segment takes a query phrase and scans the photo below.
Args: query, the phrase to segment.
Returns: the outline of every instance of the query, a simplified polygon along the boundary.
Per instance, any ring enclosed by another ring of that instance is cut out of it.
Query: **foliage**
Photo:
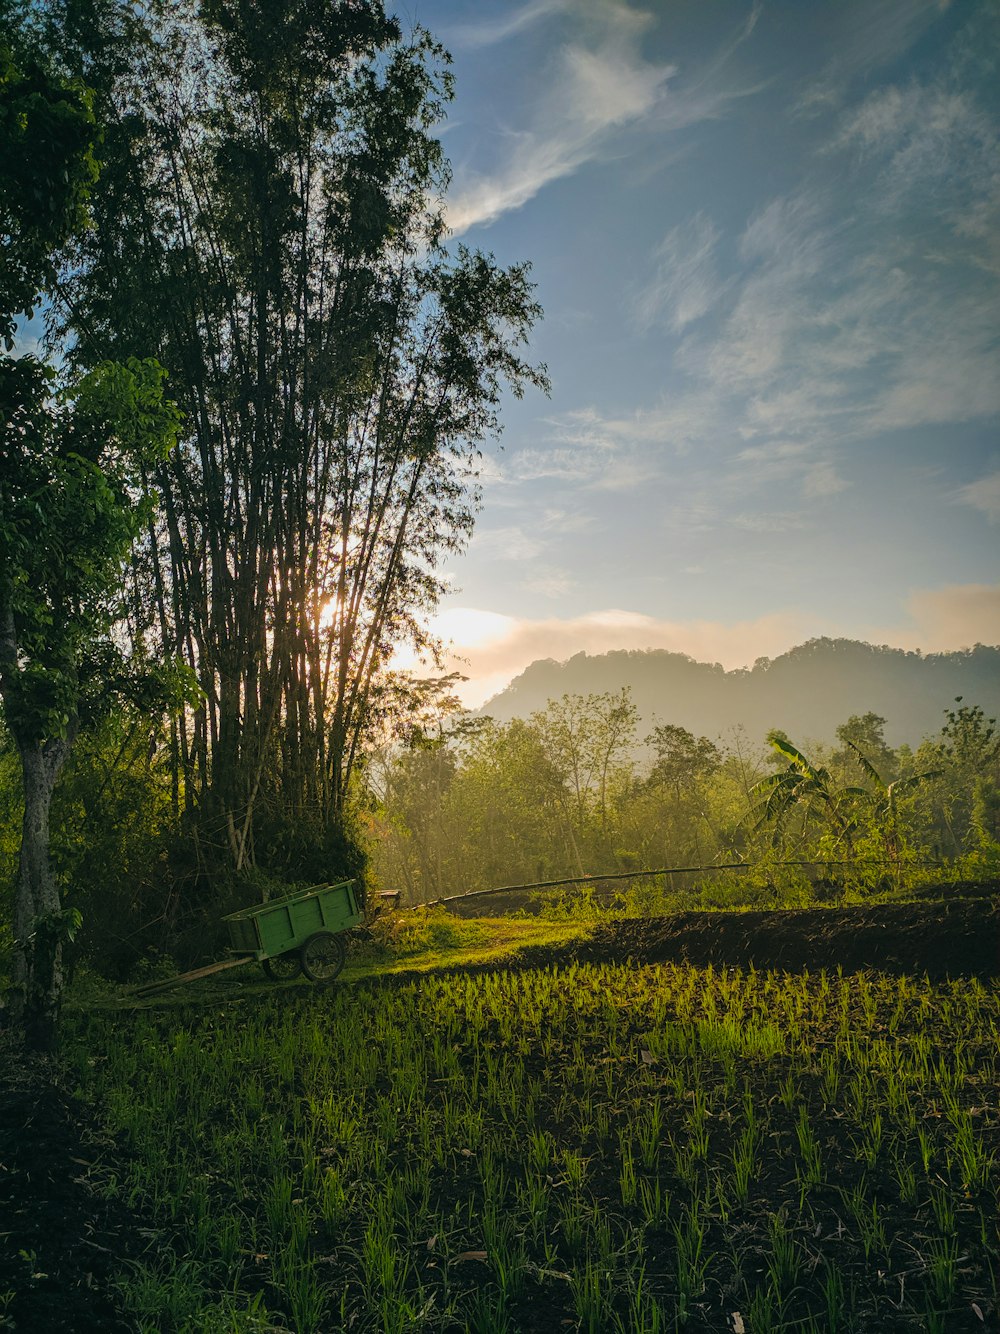
[[[30,313],[40,291],[50,286],[56,274],[55,252],[86,224],[87,200],[98,174],[94,151],[97,135],[91,92],[78,80],[58,76],[30,46],[18,40],[20,29],[12,24],[8,0],[0,4],[0,19],[5,20],[0,42],[0,290],[0,338],[10,351],[17,313]]]
[[[804,822],[817,817],[828,825],[834,836],[835,844],[843,843],[850,849],[856,799],[867,795],[864,789],[854,785],[838,788],[826,767],[813,765],[781,732],[772,732],[767,739],[780,758],[787,761],[787,768],[758,782],[753,794],[758,801],[753,812],[758,817],[756,831],[770,826],[774,845],[782,843],[788,820],[798,811]]]
[[[650,750],[644,760],[607,726],[612,709],[632,702],[624,695],[567,696],[530,720],[450,719],[428,750],[383,750],[371,815],[372,865],[381,884],[415,902],[476,889],[642,870],[747,862],[750,870],[671,873],[662,886],[648,880],[609,882],[598,888],[592,911],[604,911],[615,898],[635,911],[665,911],[687,906],[792,905],[830,896],[912,891],[930,877],[947,878],[941,855],[950,852],[969,879],[985,873],[998,859],[995,819],[1000,788],[988,722],[973,711],[947,724],[942,741],[891,750],[883,740],[883,720],[873,713],[849,719],[838,731],[840,746],[831,752],[815,748],[810,759],[782,733],[772,731],[770,752],[781,768],[768,775],[765,759],[739,730],[718,743],[675,725],[659,724],[646,740]],[[591,912],[586,885],[561,891],[546,911]],[[962,766],[947,751],[957,726],[966,728]],[[621,741],[602,776],[600,747]],[[864,738],[882,767],[878,767],[856,738]]]
[[[33,358],[0,359],[0,598],[8,647],[3,665],[4,703],[8,725],[17,737],[33,742],[66,737],[76,726],[80,693],[93,660],[95,638],[108,631],[115,611],[109,597],[118,585],[129,545],[150,510],[153,495],[142,488],[142,471],[172,448],[179,428],[178,412],[162,395],[163,370],[153,362],[101,365],[69,390],[54,390],[54,373]]]
[[[655,758],[648,780],[650,786],[669,785],[677,799],[697,786],[698,781],[716,773],[721,766],[723,757],[720,748],[707,737],[697,738],[687,729],[674,725],[657,725],[645,741],[654,748]]]
[[[843,724],[836,728],[836,734],[841,747],[832,756],[832,763],[842,770],[850,771],[853,765],[858,765],[863,773],[864,768],[857,757],[862,754],[880,775],[879,781],[888,784],[897,776],[895,754],[885,741],[884,732],[887,720],[870,711],[861,716],[853,715]]]
[[[142,484],[143,470],[173,447],[179,424],[178,412],[162,395],[163,370],[154,362],[101,365],[69,389],[55,390],[52,372],[33,358],[0,358],[0,687],[6,724],[19,755],[24,803],[13,919],[16,942],[14,1016],[23,1014],[31,1041],[44,1046],[53,1042],[60,993],[62,944],[74,938],[80,910],[62,905],[50,864],[50,808],[54,786],[78,733],[84,704],[115,689],[105,670],[115,655],[109,638],[122,569],[130,544],[153,500]]]
[[[544,373],[523,360],[522,347],[539,313],[525,264],[503,269],[488,255],[444,247],[440,200],[449,172],[432,130],[452,92],[445,52],[421,29],[407,38],[379,4],[327,7],[308,0],[142,6],[84,0],[51,1],[54,41],[68,65],[86,70],[106,125],[103,173],[94,195],[94,224],[64,280],[79,365],[112,355],[155,355],[171,368],[188,424],[180,450],[152,470],[165,499],[161,522],[148,525],[133,565],[137,633],[197,671],[205,704],[179,720],[170,743],[187,826],[200,837],[199,856],[206,864],[263,865],[295,875],[336,855],[353,774],[393,695],[385,674],[392,649],[402,640],[422,641],[421,618],[440,594],[439,561],[462,546],[472,529],[479,444],[499,429],[500,392],[545,384]]]

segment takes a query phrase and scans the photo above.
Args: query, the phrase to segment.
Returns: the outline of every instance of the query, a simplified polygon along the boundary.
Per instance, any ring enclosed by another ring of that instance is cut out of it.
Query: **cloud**
[[[733,101],[759,91],[756,87],[736,87],[717,77],[735,49],[751,36],[759,9],[755,6],[747,22],[725,43],[705,70],[695,70],[676,91],[677,65],[644,58],[640,40],[654,21],[654,13],[632,7],[623,0],[582,0],[560,6],[539,0],[504,19],[484,25],[480,44],[505,37],[559,8],[574,25],[574,35],[557,49],[537,82],[546,90],[530,107],[526,126],[505,130],[506,157],[488,174],[459,173],[446,210],[449,227],[456,236],[522,207],[549,183],[570,175],[608,150],[613,137],[639,125],[655,133],[674,132],[723,116]]]
[[[702,318],[715,304],[726,288],[719,278],[715,255],[719,234],[711,220],[700,212],[686,224],[669,231],[654,253],[656,264],[654,275],[634,301],[634,313],[640,328],[646,330],[661,322],[678,334],[688,325]]]
[[[567,0],[530,0],[532,1],[499,17],[491,17],[479,22],[453,25],[442,30],[442,37],[446,45],[469,49],[477,49],[491,46],[506,40],[565,8]]]
[[[519,526],[506,526],[490,529],[477,529],[470,544],[480,556],[486,556],[493,560],[508,561],[517,563],[534,560],[542,553],[544,545],[538,538],[526,532]]]
[[[794,109],[803,116],[817,115],[843,101],[853,80],[899,59],[948,7],[949,0],[884,0],[876,6],[869,0],[840,0],[834,11],[839,51],[819,74],[812,77],[800,96]]]
[[[553,600],[568,596],[577,586],[577,581],[564,570],[550,570],[548,573],[522,581],[521,586],[527,591],[536,593]]]
[[[737,462],[766,468],[772,476],[776,470],[785,473],[790,461],[799,461],[809,448],[801,442],[782,440],[775,440],[762,445],[749,446],[741,450],[736,457]]]
[[[548,434],[543,443],[509,453],[503,472],[507,480],[519,483],[532,483],[544,479],[580,482],[594,482],[614,464],[619,446],[596,413],[590,409],[580,409],[555,417],[543,419],[542,425],[548,428]]]
[[[559,49],[546,82],[549,91],[537,102],[530,127],[506,135],[511,146],[506,160],[493,174],[459,182],[447,206],[447,222],[457,236],[476,225],[488,224],[507,212],[522,207],[548,183],[569,175],[600,152],[611,133],[641,120],[652,111],[676,68],[642,58],[638,46],[643,16],[624,5],[609,2],[601,7],[605,30],[593,50],[579,42],[568,43]]]
[[[490,478],[512,486],[550,481],[600,492],[617,492],[633,490],[659,474],[656,460],[642,455],[629,435],[603,419],[590,407],[543,419],[541,425],[548,430],[538,444],[509,452],[497,476]],[[586,521],[576,512],[570,520],[560,514],[561,531],[570,531],[565,525],[569,520],[578,527]]]
[[[768,201],[751,215],[738,239],[737,264],[728,274],[718,268],[724,240],[701,214],[669,233],[653,256],[656,278],[632,307],[642,323],[659,320],[676,336],[668,352],[674,374],[668,397],[659,405],[592,425],[610,436],[710,456],[732,486],[771,480],[797,484],[806,500],[835,496],[850,484],[849,453],[858,443],[916,427],[988,420],[1000,413],[1000,378],[996,373],[1000,294],[1000,138],[995,120],[968,90],[959,95],[938,83],[879,89],[842,113],[806,178],[793,191]]]
[[[780,533],[803,530],[807,526],[803,515],[793,512],[768,512],[756,511],[734,514],[729,520],[732,525],[745,531],[757,533]]]
[[[828,461],[820,461],[810,466],[805,475],[802,486],[803,496],[807,499],[818,499],[834,495],[848,488],[850,484],[837,473],[833,465]]]
[[[904,647],[918,647],[927,652],[943,652],[980,644],[1000,645],[1000,585],[975,584],[950,585],[939,589],[915,591],[909,598],[906,605],[912,624],[911,628],[886,631],[886,641]]]
[[[985,514],[993,521],[1000,521],[1000,468],[976,481],[959,488],[954,494],[954,499],[961,503],[969,505]]]

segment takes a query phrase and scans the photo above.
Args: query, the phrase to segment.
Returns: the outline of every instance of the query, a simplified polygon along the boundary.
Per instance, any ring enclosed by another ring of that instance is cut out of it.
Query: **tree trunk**
[[[19,744],[24,790],[24,812],[14,910],[15,943],[12,1016],[15,1026],[23,1030],[26,1045],[36,1050],[50,1050],[55,1045],[63,983],[62,960],[61,902],[49,860],[49,816],[54,785],[70,747],[70,739]]]

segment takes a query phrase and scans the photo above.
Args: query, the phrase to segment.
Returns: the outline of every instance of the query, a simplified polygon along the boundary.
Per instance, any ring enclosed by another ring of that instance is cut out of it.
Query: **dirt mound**
[[[587,939],[556,947],[528,947],[517,954],[521,966],[541,966],[574,960],[604,963],[633,961],[637,963],[682,962],[798,971],[842,968],[846,973],[870,969],[897,974],[926,974],[931,978],[1000,976],[1000,901],[996,898],[961,898],[956,900],[815,909],[730,912],[684,912],[665,917],[620,920],[598,925]]]

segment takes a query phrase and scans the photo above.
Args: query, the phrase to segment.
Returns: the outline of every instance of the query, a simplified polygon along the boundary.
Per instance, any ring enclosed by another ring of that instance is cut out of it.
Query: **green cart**
[[[341,933],[362,921],[353,880],[333,884],[315,887],[292,896],[241,910],[226,917],[233,951],[255,958],[273,980],[290,980],[302,972],[313,982],[322,982],[334,979],[344,965],[345,948]]]
[[[268,975],[275,981],[288,981],[303,973],[312,981],[318,983],[331,981],[340,973],[345,961],[344,932],[363,921],[353,880],[317,886],[286,897],[244,909],[222,919],[228,924],[232,958],[167,979],[149,983],[133,990],[133,995],[146,997],[180,984],[254,961],[260,962]]]

